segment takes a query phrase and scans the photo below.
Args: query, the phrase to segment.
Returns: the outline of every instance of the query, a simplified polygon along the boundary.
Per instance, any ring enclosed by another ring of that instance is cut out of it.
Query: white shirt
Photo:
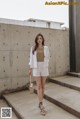
[[[32,51],[32,47],[33,47],[32,45],[30,52],[30,58],[29,62],[30,68],[37,68],[37,58],[36,54],[37,52],[35,50],[33,55]],[[50,54],[48,46],[43,46],[44,48],[44,61],[45,67],[48,67],[50,58]]]

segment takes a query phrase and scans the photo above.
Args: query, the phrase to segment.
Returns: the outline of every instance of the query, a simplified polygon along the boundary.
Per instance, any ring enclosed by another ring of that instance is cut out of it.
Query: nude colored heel
[[[40,110],[41,115],[45,116],[47,112],[44,107],[41,101],[39,104],[39,107],[41,111]]]

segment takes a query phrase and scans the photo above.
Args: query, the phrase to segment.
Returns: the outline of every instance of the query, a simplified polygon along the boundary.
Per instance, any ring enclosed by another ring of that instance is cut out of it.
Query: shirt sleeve
[[[30,50],[30,54],[29,63],[31,69],[32,67],[32,46]]]
[[[49,61],[50,59],[50,52],[48,46],[47,48],[47,55]]]

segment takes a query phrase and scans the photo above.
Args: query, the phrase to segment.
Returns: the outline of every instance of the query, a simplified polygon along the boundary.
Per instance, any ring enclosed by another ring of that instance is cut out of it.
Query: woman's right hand
[[[32,69],[29,69],[29,75],[33,74],[32,73]]]

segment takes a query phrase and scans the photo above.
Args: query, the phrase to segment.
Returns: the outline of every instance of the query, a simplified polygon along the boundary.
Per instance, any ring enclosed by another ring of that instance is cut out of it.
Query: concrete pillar
[[[70,48],[70,71],[72,72],[76,72],[76,73],[80,72],[80,5],[70,5],[69,8],[69,34]],[[68,0],[71,2],[80,2],[80,0]]]

